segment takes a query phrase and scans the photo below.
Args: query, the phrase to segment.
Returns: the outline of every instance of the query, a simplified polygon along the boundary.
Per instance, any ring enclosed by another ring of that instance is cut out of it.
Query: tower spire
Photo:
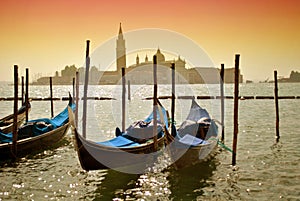
[[[119,71],[120,73],[122,68],[126,68],[126,55],[125,40],[124,40],[122,31],[121,22],[120,24],[118,36],[116,43],[117,43],[116,51],[117,69],[118,73]]]
[[[123,39],[123,35],[121,23],[120,21],[119,32],[118,37],[119,39]]]

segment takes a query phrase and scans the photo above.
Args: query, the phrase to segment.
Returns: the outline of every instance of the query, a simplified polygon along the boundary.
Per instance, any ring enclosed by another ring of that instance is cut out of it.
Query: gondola
[[[173,127],[174,131],[167,135],[168,150],[173,164],[176,168],[182,168],[196,164],[207,160],[213,156],[218,143],[219,134],[219,130],[216,121],[212,119],[207,111],[201,107],[199,105],[193,98],[191,106],[188,116],[182,123],[178,129],[174,128],[174,124]]]
[[[168,112],[160,103],[157,108],[157,144],[157,151],[154,145],[153,132],[153,111],[148,117],[142,121],[138,121],[129,126],[123,134],[118,127],[116,130],[116,137],[107,141],[97,142],[86,139],[80,134],[74,123],[74,118],[71,118],[72,112],[69,115],[75,139],[75,146],[81,166],[85,171],[104,169],[112,169],[129,173],[139,173],[143,172],[152,166],[160,152],[159,151],[164,147],[168,124]]]
[[[13,136],[12,132],[6,134],[1,132],[0,133],[0,160],[5,160],[20,157],[27,156],[25,155],[36,153],[40,151],[53,146],[62,139],[65,135],[69,127],[68,107],[69,107],[73,110],[75,109],[75,105],[72,101],[71,97],[68,105],[64,110],[54,117],[50,119],[48,118],[42,118],[28,121],[25,124],[18,128],[18,139],[16,144],[17,148],[17,156],[13,152],[13,141],[12,143]]]
[[[9,115],[0,119],[0,132],[4,133],[8,133],[12,132],[13,126],[13,119],[14,115],[12,114]],[[19,108],[18,113],[17,121],[18,127],[22,125],[23,124],[26,117],[26,105],[24,104]],[[31,105],[28,101],[28,112],[30,111]]]

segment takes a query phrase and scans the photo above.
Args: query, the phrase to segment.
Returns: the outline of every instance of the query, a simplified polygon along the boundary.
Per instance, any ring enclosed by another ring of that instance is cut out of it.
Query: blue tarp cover
[[[118,136],[116,132],[117,137],[114,138],[110,140],[102,142],[97,142],[97,144],[114,147],[131,147],[138,146],[143,143],[147,140],[152,138],[153,136],[153,112],[143,121],[138,121],[134,123],[127,128],[125,133],[120,133],[122,134]],[[157,119],[158,123],[157,128],[157,133],[158,137],[160,137],[164,134],[162,124],[168,126],[168,120],[167,111],[163,107],[159,105],[157,109]],[[162,115],[163,117],[160,116]]]
[[[207,142],[199,138],[193,136],[189,134],[184,135],[181,139],[180,137],[179,142],[183,143],[184,144],[192,146],[196,146],[200,144],[206,144]]]
[[[117,137],[107,141],[101,142],[96,143],[99,144],[107,146],[119,147],[134,146],[138,146],[139,144],[122,136],[119,136]]]
[[[218,128],[214,121],[211,118],[207,111],[199,106],[195,100],[193,99],[190,111],[185,121],[183,121],[179,128],[176,132],[176,136],[174,136],[178,141],[184,144],[192,146],[195,146],[199,144],[205,144],[208,142],[200,138],[202,136],[198,136],[199,132],[199,128],[209,127],[208,128],[207,133],[205,135],[205,139],[208,139],[213,136],[217,136],[218,132]]]
[[[23,139],[29,137],[35,137],[55,129],[62,126],[68,122],[68,108],[66,107],[63,111],[51,119],[46,118],[42,118],[29,121],[19,128],[18,129],[18,140]],[[7,134],[5,134],[0,132],[0,143],[5,143],[12,142],[13,136],[12,132]],[[75,108],[75,104],[74,103],[69,105],[72,109],[74,112]]]

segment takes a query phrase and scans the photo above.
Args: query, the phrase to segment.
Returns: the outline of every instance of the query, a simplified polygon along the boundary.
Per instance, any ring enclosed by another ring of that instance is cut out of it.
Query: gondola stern
[[[74,137],[74,141],[73,139],[75,149],[77,153],[79,162],[82,169],[88,172],[89,171],[104,169],[110,169],[104,165],[97,160],[86,148],[84,144],[86,143],[84,138],[82,138],[75,127],[73,129]]]
[[[68,107],[68,111],[69,121],[70,125],[74,128],[76,128],[75,122],[74,113],[71,107],[69,105]]]
[[[76,125],[72,126],[73,139],[74,148],[77,153],[78,157],[78,159],[83,170],[88,171],[89,171],[89,168],[85,167],[84,159],[82,153],[82,151],[86,151],[81,149],[84,148],[80,138],[79,139],[79,134],[75,126]]]

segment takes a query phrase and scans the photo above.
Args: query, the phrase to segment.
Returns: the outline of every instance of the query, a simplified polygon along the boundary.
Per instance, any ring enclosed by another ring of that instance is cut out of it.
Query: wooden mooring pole
[[[155,54],[153,57],[153,75],[154,87],[153,104],[153,127],[154,145],[154,150],[156,151],[158,149],[157,132],[157,109],[158,105],[157,98],[157,58]]]
[[[172,136],[175,136],[176,131],[175,124],[175,63],[173,63],[171,64],[172,78],[172,92],[171,101],[172,99],[171,106],[171,132]]]
[[[125,115],[126,111],[125,107],[126,107],[125,97],[126,95],[126,84],[125,73],[125,69],[126,68],[122,67],[122,131],[124,134],[125,130],[125,120],[126,116]]]
[[[22,76],[21,79],[21,102],[23,106],[24,103],[24,76]]]
[[[25,77],[26,75],[25,86],[25,92],[26,90],[25,94],[25,98],[26,114],[26,122],[28,122],[29,116],[28,118],[29,114],[29,70],[30,69],[26,68],[26,73]]]
[[[274,90],[275,96],[275,101],[276,117],[276,142],[278,143],[280,138],[279,127],[279,110],[278,95],[278,87],[277,76],[277,72],[275,69],[274,74],[274,80],[275,86]]]
[[[131,87],[130,80],[128,80],[128,99],[130,102],[131,98]]]
[[[84,87],[83,104],[83,112],[82,129],[83,137],[86,138],[86,130],[87,112],[87,94],[89,79],[89,69],[90,65],[89,48],[90,42],[88,39],[86,42],[86,62],[85,79]]]
[[[54,112],[53,101],[53,97],[52,82],[52,77],[50,77],[50,96],[51,110],[51,118],[55,117],[54,116]]]
[[[75,81],[75,77],[72,79],[72,97],[75,98],[75,85],[76,83],[75,83],[76,81]],[[76,75],[75,75],[76,76]],[[74,99],[73,100],[74,100]]]
[[[235,56],[235,79],[234,96],[234,127],[233,140],[232,165],[233,166],[237,165],[236,164],[237,145],[238,131],[238,111],[239,87],[239,60],[240,56],[241,55],[237,54]]]
[[[221,121],[222,127],[221,140],[224,144],[225,137],[224,128],[225,128],[224,115],[225,115],[224,110],[224,64],[221,64],[220,79],[220,94],[221,98],[220,96],[221,102]]]
[[[79,100],[79,73],[80,72],[76,71],[76,79],[75,77],[76,83],[76,88],[75,86],[76,90],[76,93],[74,97],[75,99],[75,106],[76,104],[75,113],[75,124],[77,129],[78,125],[78,112],[79,104],[78,106]]]
[[[18,113],[18,66],[16,65],[14,65],[14,110],[13,127],[13,147],[12,152],[14,157],[16,158],[17,156],[17,140],[18,136],[17,129],[18,125],[17,121]]]

